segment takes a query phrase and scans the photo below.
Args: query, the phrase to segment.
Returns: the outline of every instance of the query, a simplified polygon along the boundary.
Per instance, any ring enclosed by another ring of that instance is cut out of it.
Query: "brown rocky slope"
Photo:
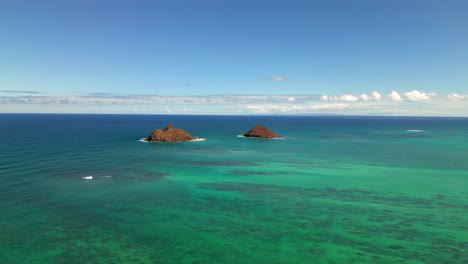
[[[256,124],[252,129],[251,129],[242,136],[248,137],[259,138],[280,138],[282,137],[272,131],[268,128],[264,126]]]
[[[168,124],[164,130],[158,129],[154,130],[146,139],[146,141],[163,141],[167,142],[167,141],[171,142],[178,141],[189,141],[193,140],[197,138],[189,134],[189,133],[182,129],[175,128],[172,124]]]

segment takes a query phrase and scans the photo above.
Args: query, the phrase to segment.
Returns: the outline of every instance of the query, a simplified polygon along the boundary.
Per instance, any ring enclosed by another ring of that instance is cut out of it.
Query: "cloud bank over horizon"
[[[332,95],[228,95],[186,96],[134,95],[121,95],[109,93],[97,93],[82,95],[55,95],[47,96],[40,94],[18,95],[0,94],[0,113],[32,113],[36,112],[49,113],[108,113],[185,114],[222,114],[226,115],[271,114],[302,114],[374,115],[431,116],[468,116],[468,95],[452,93],[444,95],[416,90],[406,91],[398,91],[394,90],[389,93],[373,91],[369,93]]]
[[[413,102],[430,101],[436,97],[437,97],[437,94],[432,92],[428,93],[415,90],[410,91],[403,93],[403,97],[398,91],[393,90],[391,93],[386,96],[382,96],[382,94],[376,91],[369,94],[362,94],[358,96],[348,94],[338,95],[340,96],[335,95],[331,96],[327,95],[322,95],[321,100],[326,102],[329,101],[342,101],[346,102],[365,101],[381,101],[379,100],[400,102],[404,100],[409,102]],[[463,97],[455,94],[450,94],[453,96],[448,98],[457,97],[463,100]]]

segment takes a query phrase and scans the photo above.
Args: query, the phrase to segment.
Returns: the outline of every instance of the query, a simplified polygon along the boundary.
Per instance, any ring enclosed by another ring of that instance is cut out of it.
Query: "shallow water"
[[[0,243],[0,257],[3,263],[468,263],[468,119],[452,118],[292,117],[77,115],[5,115],[0,115]],[[154,129],[163,127],[169,122],[207,140],[182,143],[147,143],[138,141]],[[237,137],[257,123],[261,123],[283,136],[284,140],[263,140]],[[92,180],[82,178],[93,175]]]

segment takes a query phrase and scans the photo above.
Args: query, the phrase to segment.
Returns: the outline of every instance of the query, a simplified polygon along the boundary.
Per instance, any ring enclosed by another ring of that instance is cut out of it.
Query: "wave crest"
[[[426,132],[426,130],[412,129],[408,129],[410,130],[404,130],[407,132],[416,132],[414,133],[421,132]]]

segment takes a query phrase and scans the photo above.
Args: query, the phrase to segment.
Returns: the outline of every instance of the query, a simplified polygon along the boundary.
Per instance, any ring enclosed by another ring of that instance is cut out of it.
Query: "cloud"
[[[153,104],[170,105],[174,104],[193,105],[206,105],[245,104],[258,103],[263,102],[268,103],[290,101],[294,98],[295,102],[299,100],[303,101],[314,100],[314,96],[297,96],[293,97],[284,95],[222,95],[200,96],[169,96],[147,95],[120,95],[98,93],[98,94],[82,96],[0,96],[0,104],[61,104],[65,103],[78,104],[93,104],[97,103],[118,105],[119,104]]]
[[[468,116],[468,95],[452,93],[443,96],[428,92],[414,91],[403,93],[393,91],[387,96],[383,96],[378,92],[365,93],[360,95],[346,94],[336,96],[330,95],[319,96],[315,95],[223,95],[188,96],[131,95],[98,94],[81,96],[48,96],[28,94],[24,95],[14,94],[0,96],[0,112],[8,113],[19,112],[92,113],[110,112],[131,113],[139,113],[202,114],[305,114],[322,113],[356,115],[428,115],[435,116],[439,115]]]
[[[323,95],[320,100],[326,102],[347,102],[366,101],[364,102],[373,101],[379,101],[383,99],[381,93],[375,91],[369,94],[362,94],[359,96],[348,94],[344,94],[339,96]],[[434,93],[428,93],[422,92],[415,90],[408,92],[404,93],[404,98],[396,91],[392,91],[386,98],[387,100],[396,102],[400,102],[404,100],[411,102],[418,102],[429,101],[438,94]]]
[[[320,100],[322,101],[329,102],[327,101],[346,102],[367,101],[377,101],[382,99],[382,95],[378,92],[375,91],[369,94],[362,94],[359,96],[357,96],[349,94],[344,94],[339,96],[323,95]]]
[[[303,107],[303,109],[318,110],[342,110],[350,107],[350,105],[346,104],[322,104],[318,105],[315,105],[307,107]]]
[[[454,101],[459,101],[466,100],[468,99],[468,95],[460,95],[455,93],[451,93],[447,96],[449,100]]]
[[[246,107],[250,110],[252,110],[253,113],[259,114],[263,113],[267,113],[267,110],[262,106],[250,105]]]
[[[287,81],[288,79],[288,78],[282,75],[274,75],[272,76],[271,76],[263,78],[263,79],[273,81],[279,82],[283,81]]]
[[[285,103],[300,105],[314,103],[319,100],[323,102],[334,103],[344,102],[347,103],[354,103],[365,102],[370,103],[383,101],[383,96],[378,92],[375,91],[369,94],[362,94],[358,96],[350,94],[345,94],[337,96],[329,95],[323,95],[319,99],[317,95],[218,95],[196,96],[176,96],[142,95],[120,95],[109,93],[96,93],[83,96],[56,96],[24,95],[0,96],[0,104],[51,104],[60,105],[67,104],[90,105],[95,104],[106,105],[110,104],[115,105],[140,105],[144,104],[153,105],[178,105],[189,108],[194,105],[245,105],[274,104],[279,105]],[[437,95],[433,93],[425,93],[417,91],[413,91],[404,94],[404,99],[409,102],[426,101]],[[398,92],[393,91],[385,100],[397,102],[404,101]],[[448,99],[455,100],[459,100],[465,97],[455,94],[451,94]],[[172,108],[174,110],[181,108]]]
[[[358,101],[359,100],[358,97],[352,95],[346,94],[341,96],[340,97],[341,101],[350,102]]]
[[[360,99],[364,101],[376,101],[381,100],[382,96],[379,92],[378,92],[375,91],[370,94],[361,94]]]
[[[324,102],[333,101],[337,101],[350,102],[354,102],[359,100],[359,98],[353,95],[348,94],[344,94],[340,96],[332,96],[324,95],[321,97],[321,101],[326,101]]]
[[[34,91],[18,90],[0,90],[0,93],[9,93],[26,94],[41,94],[41,92]]]
[[[371,95],[374,99],[375,100],[380,100],[382,97],[383,96],[379,93],[375,91],[371,93]]]
[[[117,96],[117,94],[113,93],[101,92],[97,92],[95,93],[87,93],[88,96],[95,97],[104,97]]]
[[[417,102],[424,101],[428,101],[432,98],[429,98],[437,95],[434,93],[428,93],[420,92],[416,90],[413,90],[413,91],[405,93],[405,99],[410,102]]]
[[[307,113],[315,111],[325,111],[329,110],[332,111],[339,110],[343,110],[348,108],[351,106],[348,104],[344,104],[341,103],[337,104],[329,104],[307,105],[292,105],[294,106],[286,105],[247,105],[247,109],[254,113],[258,114],[277,113]]]
[[[393,90],[388,96],[387,98],[392,101],[399,102],[403,100],[399,93],[397,91]]]

